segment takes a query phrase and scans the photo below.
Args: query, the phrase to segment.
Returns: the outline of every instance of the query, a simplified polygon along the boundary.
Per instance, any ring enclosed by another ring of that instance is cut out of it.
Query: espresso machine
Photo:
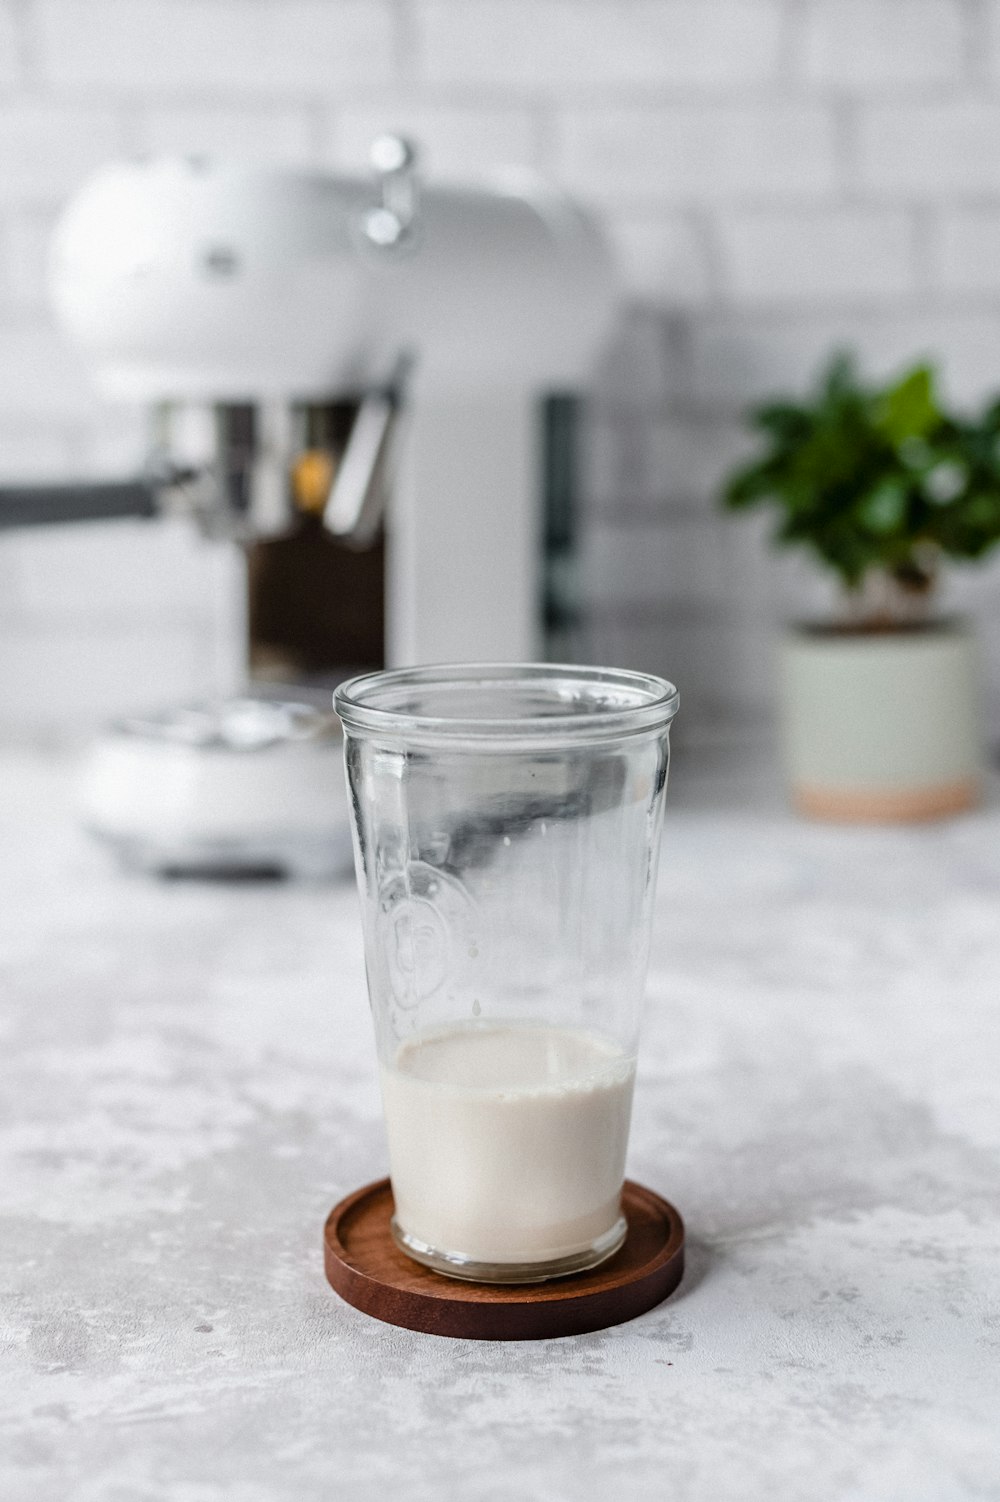
[[[59,326],[80,352],[100,394],[147,410],[150,438],[146,461],[134,477],[93,483],[0,489],[0,526],[184,512],[209,536],[233,539],[251,560],[251,618],[255,564],[304,528],[337,543],[338,575],[321,587],[341,623],[343,669],[449,660],[529,660],[542,654],[542,412],[546,397],[583,390],[610,322],[615,293],[611,258],[599,225],[572,200],[521,171],[481,186],[424,183],[410,142],[386,135],[373,143],[368,177],[174,157],[111,164],[85,183],[62,212],[51,247],[50,288]],[[285,733],[268,704],[256,735],[252,695],[243,696],[232,725],[218,707],[184,723],[182,745],[273,746]],[[97,804],[127,779],[120,744]],[[133,734],[171,742],[176,729],[167,715]],[[367,615],[378,614],[377,631],[361,629],[358,581],[367,573]],[[280,652],[271,678],[290,676]]]

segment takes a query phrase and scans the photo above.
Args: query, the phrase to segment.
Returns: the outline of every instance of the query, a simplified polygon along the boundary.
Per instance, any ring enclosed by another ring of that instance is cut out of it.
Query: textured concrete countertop
[[[332,1201],[385,1168],[353,887],[164,885],[116,874],[71,824],[64,763],[8,755],[0,759],[2,1027],[0,1125],[0,1497],[5,1502],[292,1502],[342,1498],[475,1499],[666,1498],[690,1502],[944,1502],[1000,1496],[1000,809],[917,830],[837,830],[792,821],[765,775],[696,776],[679,762],[672,787],[629,1170],[676,1201],[689,1223],[689,1272],[677,1296],[631,1325],[581,1338],[517,1345],[453,1342],[382,1326],[341,1303],[323,1281],[320,1226]]]

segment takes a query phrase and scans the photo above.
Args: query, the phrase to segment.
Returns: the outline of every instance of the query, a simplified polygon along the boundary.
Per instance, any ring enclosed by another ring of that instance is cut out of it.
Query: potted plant
[[[854,821],[931,818],[970,807],[980,797],[981,757],[974,639],[966,623],[934,614],[935,592],[943,560],[980,558],[1000,541],[1000,399],[974,418],[959,417],[943,408],[931,368],[920,364],[886,386],[862,383],[850,358],[840,354],[826,369],[811,401],[772,401],[753,410],[750,422],[764,437],[763,453],[728,479],[723,500],[733,510],[769,505],[777,515],[774,543],[805,548],[837,577],[843,606],[832,622],[794,627],[786,633],[781,655],[781,712],[785,753],[795,804],[810,815]]]

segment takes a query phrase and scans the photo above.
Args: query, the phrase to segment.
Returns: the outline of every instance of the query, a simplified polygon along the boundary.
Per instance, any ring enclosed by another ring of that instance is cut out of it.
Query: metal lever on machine
[[[161,459],[133,477],[0,486],[0,530],[121,519],[155,519],[175,510],[191,512],[207,532],[204,503],[200,503],[196,487],[200,477],[198,469]]]
[[[414,239],[418,214],[418,183],[416,173],[416,150],[411,142],[399,135],[388,134],[375,137],[370,150],[370,161],[376,175],[380,196],[380,203],[364,212],[361,221],[361,232],[370,247],[380,252],[395,251],[411,246]]]
[[[134,517],[152,518],[159,514],[158,487],[150,481],[140,478],[133,480],[100,481],[89,483],[37,484],[0,487],[0,529],[54,525],[90,520],[103,520]]]
[[[357,548],[365,548],[375,539],[384,512],[388,460],[395,430],[404,401],[406,382],[414,360],[409,354],[400,355],[389,381],[382,387],[368,391],[359,405],[345,448],[338,465],[323,514],[325,528],[341,540]]]

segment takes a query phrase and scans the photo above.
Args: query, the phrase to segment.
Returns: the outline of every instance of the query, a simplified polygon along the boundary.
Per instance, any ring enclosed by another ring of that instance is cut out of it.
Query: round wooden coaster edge
[[[375,1249],[371,1260],[359,1256],[342,1240],[339,1230],[365,1209],[365,1202],[376,1204],[392,1195],[388,1179],[363,1186],[340,1201],[329,1214],[324,1230],[324,1259],[327,1281],[348,1304],[384,1322],[427,1333],[474,1339],[535,1339],[582,1333],[625,1322],[656,1306],[679,1286],[684,1269],[684,1225],[677,1208],[644,1185],[627,1180],[623,1200],[640,1200],[665,1224],[666,1234],[661,1244],[637,1266],[619,1263],[629,1244],[605,1266],[573,1277],[526,1285],[472,1284],[451,1280],[409,1263],[390,1238],[387,1209],[371,1211],[374,1229],[368,1229],[368,1242]],[[418,1287],[393,1278],[397,1266],[400,1276],[419,1280]]]

